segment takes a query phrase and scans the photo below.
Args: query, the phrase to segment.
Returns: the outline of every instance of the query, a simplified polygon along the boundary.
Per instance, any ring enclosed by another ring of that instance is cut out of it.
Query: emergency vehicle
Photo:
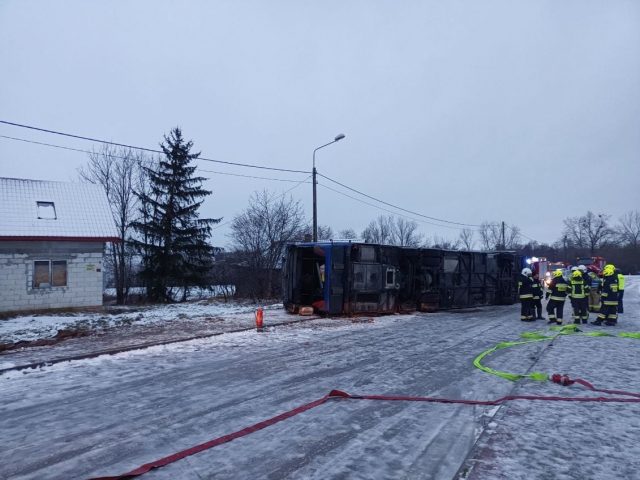
[[[595,256],[593,257],[582,257],[577,259],[577,265],[584,265],[590,270],[599,275],[601,274],[606,262],[604,258],[599,256]]]

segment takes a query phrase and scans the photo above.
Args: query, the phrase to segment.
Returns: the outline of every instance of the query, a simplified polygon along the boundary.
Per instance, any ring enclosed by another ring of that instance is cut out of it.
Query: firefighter
[[[589,310],[593,312],[599,312],[601,306],[600,289],[602,281],[599,277],[597,273],[594,268],[589,268],[589,277],[591,278],[591,282],[589,300]]]
[[[563,314],[564,304],[566,296],[569,291],[569,286],[563,277],[563,273],[561,269],[557,269],[552,274],[552,278],[549,286],[549,290],[546,293],[545,298],[549,299],[546,309],[548,314],[548,323],[551,324],[556,323],[561,326],[563,322]]]
[[[573,309],[573,316],[574,324],[587,323],[588,321],[588,296],[582,273],[579,269],[575,269],[571,274],[570,285],[570,296]]]
[[[608,263],[603,270],[603,279],[601,287],[601,292],[602,304],[597,320],[591,323],[595,325],[600,325],[604,322],[606,326],[613,326],[617,324],[618,290],[618,278],[616,274],[614,265]]]
[[[543,319],[542,312],[542,301],[543,291],[541,283],[537,274],[536,273],[533,277],[532,291],[533,295],[533,306],[532,313],[535,319]]]
[[[518,281],[518,293],[521,304],[521,321],[525,321],[527,322],[535,320],[533,316],[533,290],[532,288],[533,282],[531,269],[527,268],[523,268]]]
[[[591,277],[590,277],[586,266],[584,265],[580,265],[576,268],[581,271],[586,291],[587,289],[587,295],[590,291],[591,283]],[[588,299],[588,294],[587,297]]]
[[[624,313],[623,310],[623,298],[625,286],[625,277],[620,271],[616,269],[616,272],[618,280],[618,306],[617,313],[620,314]]]

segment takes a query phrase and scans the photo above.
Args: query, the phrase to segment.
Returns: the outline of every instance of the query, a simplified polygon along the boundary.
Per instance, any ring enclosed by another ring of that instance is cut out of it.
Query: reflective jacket
[[[579,299],[586,298],[587,294],[583,278],[577,279],[572,278],[570,284],[570,294],[572,299]]]
[[[625,287],[625,278],[623,274],[619,273],[618,274],[617,276],[618,280],[618,290],[620,291],[624,291]]]
[[[564,301],[566,297],[567,293],[569,293],[570,287],[569,285],[563,277],[556,277],[553,278],[549,287],[550,293],[550,299]]]
[[[602,286],[602,301],[604,305],[618,305],[618,279],[616,274],[604,276]]]
[[[519,278],[518,285],[518,293],[520,299],[533,299],[533,289],[532,291],[533,280],[531,277],[521,274]]]
[[[542,298],[542,292],[543,292],[541,284],[539,280],[537,279],[533,279],[532,288],[533,297],[536,301]]]

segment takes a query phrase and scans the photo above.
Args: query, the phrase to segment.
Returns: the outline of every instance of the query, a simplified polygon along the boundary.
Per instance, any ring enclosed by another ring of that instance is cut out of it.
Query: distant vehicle
[[[596,256],[594,257],[582,257],[577,259],[577,265],[584,265],[588,268],[593,271],[597,274],[600,275],[607,261],[602,257]]]
[[[569,280],[568,268],[568,264],[564,262],[549,262],[547,266],[547,271],[545,275],[544,282],[545,287],[549,288],[551,281],[553,272],[558,269],[562,271],[563,276],[565,280]]]
[[[533,257],[529,259],[528,258],[527,262],[531,267],[532,272],[534,276],[538,276],[539,279],[544,279],[548,271],[548,265],[549,263],[545,257]]]

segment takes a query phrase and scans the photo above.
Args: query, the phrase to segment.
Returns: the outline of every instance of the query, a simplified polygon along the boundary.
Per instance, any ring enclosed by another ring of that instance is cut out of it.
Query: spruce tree
[[[140,239],[136,242],[142,257],[142,268],[140,275],[146,286],[149,299],[155,301],[175,301],[176,292],[172,287],[182,287],[181,300],[186,300],[190,286],[206,287],[214,249],[208,242],[211,232],[211,225],[218,223],[221,219],[200,219],[198,210],[204,200],[211,192],[202,188],[202,182],[207,178],[194,176],[196,168],[190,163],[199,157],[200,153],[191,153],[193,142],[184,140],[180,128],[176,127],[165,138],[161,145],[164,155],[155,168],[145,168],[149,180],[148,191],[138,193],[141,206],[141,220],[135,223]]]

